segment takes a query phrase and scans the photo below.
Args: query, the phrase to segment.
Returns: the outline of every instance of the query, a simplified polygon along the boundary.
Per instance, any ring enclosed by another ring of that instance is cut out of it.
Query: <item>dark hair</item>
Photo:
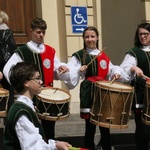
[[[138,34],[139,32],[139,28],[142,28],[148,30],[150,33],[150,23],[143,23],[139,24],[135,34],[134,41],[134,46],[141,48],[143,46],[141,42],[140,41]]]
[[[95,32],[98,38],[99,34],[99,33],[97,29],[93,26],[88,26],[86,29],[85,27],[85,31],[84,29],[82,36],[84,40],[85,33],[88,29],[89,30],[95,31]],[[97,40],[96,47],[99,48],[99,44]],[[84,42],[84,49],[86,49],[85,40]]]
[[[42,30],[46,30],[47,29],[47,25],[45,21],[41,18],[34,18],[31,23],[30,26],[31,29],[33,30],[37,28],[41,29]]]
[[[38,66],[33,63],[29,62],[20,62],[18,63],[14,66],[11,68],[10,73],[10,82],[11,84],[18,93],[22,91],[24,88],[24,83],[32,78],[35,72],[39,71]]]

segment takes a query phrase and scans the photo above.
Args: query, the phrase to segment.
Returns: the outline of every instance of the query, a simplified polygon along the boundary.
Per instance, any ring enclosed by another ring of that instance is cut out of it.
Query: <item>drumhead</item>
[[[150,80],[146,81],[146,85],[150,86],[150,81],[148,81]]]
[[[132,90],[133,88],[134,87],[121,83],[117,82],[113,82],[111,85],[110,82],[106,81],[97,81],[96,84],[96,86],[100,87],[99,86],[106,88],[113,89],[126,90]]]
[[[70,94],[63,90],[58,88],[53,88],[45,87],[47,88],[43,88],[40,94],[38,94],[38,98],[39,97],[46,100],[50,100],[55,101],[53,100],[57,101],[61,101],[65,100],[65,101],[70,99]]]
[[[0,89],[0,96],[8,96],[9,95],[9,91],[5,89],[1,88]]]

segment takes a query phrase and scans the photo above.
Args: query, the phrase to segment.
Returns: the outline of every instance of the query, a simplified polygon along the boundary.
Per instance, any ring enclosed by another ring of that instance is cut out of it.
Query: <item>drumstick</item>
[[[63,71],[62,71],[57,74],[59,75],[63,73],[65,72]]]
[[[100,51],[98,54],[98,55],[97,55],[86,65],[88,66],[94,61],[103,50],[104,52],[105,47],[101,50]]]
[[[69,148],[68,146],[69,150],[89,150],[91,149],[82,148],[74,147],[70,146]]]
[[[150,77],[149,77],[145,75],[142,76],[146,79],[150,79]]]
[[[68,72],[70,70],[66,71],[63,70],[59,72],[58,75],[60,75],[60,74]]]
[[[116,79],[117,78],[112,78],[114,79],[110,82],[110,86]]]

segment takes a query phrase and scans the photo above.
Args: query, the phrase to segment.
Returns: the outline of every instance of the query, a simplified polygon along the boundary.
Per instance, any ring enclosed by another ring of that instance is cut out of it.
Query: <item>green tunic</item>
[[[16,134],[15,127],[16,123],[21,116],[24,115],[35,125],[35,127],[39,128],[39,132],[42,136],[44,139],[44,134],[43,129],[39,121],[35,112],[28,106],[21,102],[15,102],[10,109],[7,117],[5,129],[4,142],[5,150],[21,150],[19,142],[19,140]]]

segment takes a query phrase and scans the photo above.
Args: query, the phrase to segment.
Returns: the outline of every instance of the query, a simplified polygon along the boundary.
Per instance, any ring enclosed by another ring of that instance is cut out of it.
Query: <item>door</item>
[[[0,10],[4,11],[8,14],[9,18],[9,26],[13,33],[16,41],[17,45],[21,45],[26,43],[26,42],[30,40],[30,23],[32,19],[36,16],[35,11],[35,0],[0,0]]]

